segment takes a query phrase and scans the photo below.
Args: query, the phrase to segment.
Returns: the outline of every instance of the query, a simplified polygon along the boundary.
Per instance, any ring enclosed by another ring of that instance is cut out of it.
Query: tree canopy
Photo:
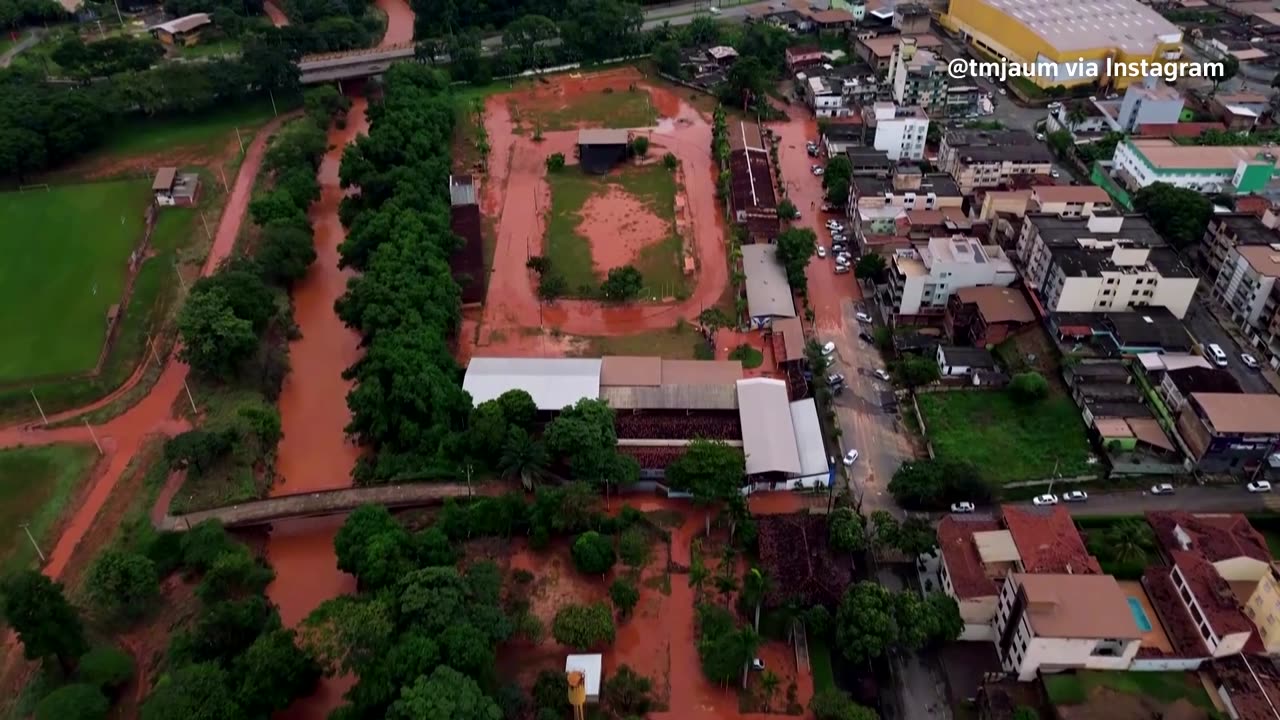
[[[1158,182],[1138,190],[1133,199],[1135,209],[1145,215],[1155,230],[1175,248],[1181,249],[1193,246],[1199,242],[1204,233],[1212,213],[1212,203],[1207,196],[1194,190],[1176,187],[1165,183]]]
[[[991,498],[991,489],[974,466],[966,462],[939,458],[906,462],[900,466],[889,483],[889,491],[899,503],[908,509],[919,510],[946,510],[951,503],[966,502],[983,503]]]
[[[24,656],[29,660],[56,659],[63,669],[65,675],[70,675],[77,660],[88,648],[81,619],[64,595],[62,585],[33,570],[23,570],[0,579],[0,616],[17,634],[23,645]]]
[[[779,234],[776,240],[777,258],[786,273],[789,285],[794,289],[802,291],[807,288],[807,278],[805,272],[809,262],[816,251],[817,243],[816,235],[811,229],[798,227],[787,229]]]

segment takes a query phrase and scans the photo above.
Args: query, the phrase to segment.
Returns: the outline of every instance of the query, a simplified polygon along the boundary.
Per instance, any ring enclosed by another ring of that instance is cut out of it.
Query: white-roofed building
[[[567,656],[565,667],[566,675],[571,672],[578,672],[583,674],[586,693],[586,703],[598,703],[602,678],[602,654],[572,654]]]
[[[797,476],[788,479],[787,488],[791,489],[798,487],[825,487],[831,480],[831,470],[824,444],[823,436],[814,398],[793,401],[790,405],[790,412],[796,447],[800,463],[800,470]]]
[[[463,389],[469,393],[475,405],[498,397],[508,390],[521,389],[530,394],[539,410],[558,411],[584,398],[600,398],[601,359],[557,358],[499,358],[481,357],[471,359],[464,376]]]
[[[746,456],[746,472],[748,476],[774,474],[796,476],[802,474],[802,463],[798,452],[787,387],[784,381],[765,378],[751,378],[737,381],[739,412],[742,425],[743,448]]]
[[[777,257],[777,247],[771,244],[751,244],[741,247],[749,316],[754,327],[768,327],[774,318],[789,318],[797,316],[790,286],[787,280],[785,271]]]

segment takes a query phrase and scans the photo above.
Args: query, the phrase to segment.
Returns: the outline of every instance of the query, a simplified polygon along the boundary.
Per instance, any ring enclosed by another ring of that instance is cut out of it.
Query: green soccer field
[[[150,197],[150,184],[144,180],[129,180],[0,193],[0,321],[0,338],[4,338],[5,352],[0,353],[0,383],[85,372],[94,368],[105,341],[108,308],[119,302],[127,278],[129,254],[141,239],[144,223],[143,214]]]

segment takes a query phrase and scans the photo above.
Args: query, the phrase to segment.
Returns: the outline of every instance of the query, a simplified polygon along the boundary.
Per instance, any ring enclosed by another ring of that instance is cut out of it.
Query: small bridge
[[[297,63],[300,73],[301,84],[315,84],[340,80],[367,77],[384,73],[393,62],[415,59],[415,47],[413,43],[403,43],[391,46],[303,56]]]
[[[467,485],[455,483],[414,483],[343,489],[281,496],[177,516],[167,515],[157,524],[157,529],[164,531],[185,531],[205,520],[217,519],[226,527],[248,527],[265,525],[288,519],[329,516],[347,513],[364,504],[384,505],[390,508],[403,508],[436,504],[452,497],[466,497],[470,494],[483,495],[497,494],[510,488],[500,483],[485,483],[469,491]]]

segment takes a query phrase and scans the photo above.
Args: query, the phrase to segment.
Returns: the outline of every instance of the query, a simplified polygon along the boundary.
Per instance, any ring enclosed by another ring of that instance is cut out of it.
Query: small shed
[[[199,176],[195,173],[179,173],[176,167],[162,167],[158,171],[153,181],[152,189],[155,203],[160,206],[192,206],[196,204],[199,188]]]
[[[602,654],[572,654],[567,656],[565,667],[566,676],[572,672],[581,673],[585,681],[586,703],[598,703],[602,676]]]
[[[211,16],[207,13],[194,13],[152,26],[148,30],[163,44],[173,46],[187,46],[197,44],[200,34],[204,27],[212,23]]]
[[[630,138],[626,129],[585,129],[579,131],[577,146],[580,165],[584,171],[595,174],[607,174],[614,166],[626,160]]]

